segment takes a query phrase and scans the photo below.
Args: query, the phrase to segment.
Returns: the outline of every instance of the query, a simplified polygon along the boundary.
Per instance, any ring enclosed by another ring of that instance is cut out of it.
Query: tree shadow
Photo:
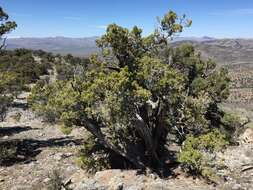
[[[16,134],[26,131],[31,130],[39,130],[39,128],[33,128],[29,126],[15,126],[11,127],[0,127],[0,137],[6,136],[10,136]]]
[[[19,102],[13,102],[12,105],[13,108],[20,108],[24,110],[27,110],[28,108],[28,104],[27,103]]]
[[[36,156],[41,153],[43,148],[50,147],[60,147],[72,145],[81,145],[82,143],[82,139],[75,139],[72,137],[64,137],[60,138],[53,138],[45,140],[28,139],[18,140],[20,139],[8,140],[0,142],[0,151],[2,149],[1,147],[6,147],[10,149],[14,148],[15,149],[15,153],[11,156],[3,159],[0,158],[0,165],[3,166],[12,166],[10,165],[21,163],[26,164],[36,160]],[[0,153],[1,157],[1,152]]]

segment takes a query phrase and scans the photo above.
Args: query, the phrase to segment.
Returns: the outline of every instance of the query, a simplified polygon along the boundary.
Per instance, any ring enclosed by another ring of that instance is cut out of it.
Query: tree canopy
[[[3,7],[0,7],[0,39],[2,42],[1,46],[0,47],[1,50],[5,45],[5,39],[7,38],[3,38],[5,34],[9,33],[10,32],[17,27],[17,25],[14,21],[10,21],[9,18],[8,14],[1,8]]]
[[[0,120],[3,120],[6,114],[7,109],[11,103],[12,101],[12,97],[7,95],[10,91],[12,84],[15,83],[16,79],[16,78],[15,74],[6,72],[4,73],[0,72]],[[3,38],[5,34],[6,34],[12,30],[17,26],[15,22],[11,21],[9,21],[9,17],[8,14],[3,11],[2,7],[0,7],[0,51],[2,50],[5,45],[5,42],[6,38]]]
[[[57,121],[68,127],[85,127],[91,136],[87,142],[86,153],[99,156],[103,155],[103,162],[113,167],[113,159],[117,158],[117,163],[126,163],[131,167],[143,169],[148,168],[157,171],[161,171],[169,154],[167,146],[172,140],[173,135],[178,143],[182,143],[188,134],[197,135],[204,134],[216,129],[222,129],[221,119],[224,113],[218,108],[218,104],[225,100],[229,94],[228,88],[229,80],[226,69],[216,69],[215,63],[210,60],[203,60],[200,54],[196,53],[193,47],[188,44],[173,48],[170,44],[170,40],[175,36],[191,25],[191,21],[186,19],[185,15],[179,17],[174,11],[169,11],[162,19],[158,19],[160,25],[150,36],[142,37],[142,30],[136,26],[130,30],[114,24],[109,25],[105,33],[96,43],[102,50],[102,55],[94,55],[90,57],[90,64],[81,75],[77,75],[65,81],[57,81],[52,84],[38,84],[33,90],[29,100],[35,110],[43,110],[51,113],[55,116]],[[85,160],[87,165],[89,160]]]

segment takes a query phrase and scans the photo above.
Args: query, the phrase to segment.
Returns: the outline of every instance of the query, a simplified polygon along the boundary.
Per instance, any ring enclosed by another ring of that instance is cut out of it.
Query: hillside
[[[172,44],[191,43],[200,51],[204,57],[212,58],[216,61],[221,65],[242,64],[252,63],[253,53],[253,39],[216,39],[208,37],[199,38],[193,37],[188,37],[186,38],[182,37],[180,38],[176,38]],[[66,54],[70,53],[76,56],[83,56],[88,55],[93,52],[98,52],[95,41],[98,37],[75,38],[59,37],[49,37],[47,38],[11,38],[7,39],[7,49],[11,49],[24,48],[36,50],[36,49],[40,49],[51,52],[55,53]]]
[[[55,53],[56,54],[61,54],[65,55],[67,54],[71,54],[75,56],[79,56],[84,57],[89,55],[94,52],[98,52],[98,47],[97,49],[95,41],[98,37],[78,38],[77,38],[55,37],[50,37],[46,38],[11,38],[7,40],[7,49],[13,50],[11,49],[23,48],[37,50],[41,49],[42,50]]]
[[[201,54],[205,58],[210,58],[216,61],[219,66],[223,66],[227,67],[232,80],[231,91],[231,95],[228,101],[230,105],[242,107],[252,109],[253,95],[253,39],[223,39],[219,40],[213,40],[201,42],[191,41],[184,41],[192,43]]]
[[[218,63],[218,66],[225,66],[229,69],[230,75],[233,81],[230,99],[228,102],[232,105],[247,107],[250,109],[252,105],[253,95],[253,39],[216,39],[208,37],[198,38],[191,37],[185,38],[181,37],[174,40],[173,45],[178,45],[184,43],[190,43],[194,45],[204,58],[210,58],[214,60]],[[98,37],[82,38],[75,38],[57,37],[52,38],[13,38],[7,40],[7,48],[10,49],[22,48],[33,49],[41,49],[50,52],[62,54],[67,54],[69,53],[75,56],[87,56],[94,52],[98,52],[95,41]]]

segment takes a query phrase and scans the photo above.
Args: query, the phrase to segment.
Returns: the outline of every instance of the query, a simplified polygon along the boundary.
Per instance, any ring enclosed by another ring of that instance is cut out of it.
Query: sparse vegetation
[[[63,178],[61,176],[59,171],[57,170],[53,170],[49,175],[49,177],[50,181],[49,179],[47,190],[62,190],[63,184]]]
[[[13,116],[13,120],[14,118],[15,122],[19,122],[21,118],[22,114],[19,112],[18,112],[14,115]]]
[[[67,135],[71,134],[72,130],[72,128],[71,127],[67,127],[63,125],[61,125],[60,128],[63,134],[64,133],[66,135]]]
[[[79,154],[77,162],[80,167],[84,169],[88,172],[93,174],[98,171],[111,168],[112,161],[111,163],[110,160],[109,150],[105,150],[97,141],[94,137],[89,135],[88,138],[87,136],[81,150],[80,149]]]
[[[215,131],[207,133],[208,134],[197,136],[199,137],[195,137],[191,135],[187,137],[182,146],[182,149],[180,153],[179,152],[178,160],[183,166],[186,171],[191,173],[192,174],[197,175],[201,175],[207,179],[213,181],[217,181],[218,176],[216,175],[217,171],[214,169],[216,168],[215,163],[215,153],[224,149],[226,145],[230,144],[229,143],[226,138],[227,137],[217,130],[215,130]]]
[[[0,165],[2,165],[2,163],[7,162],[12,159],[15,159],[16,157],[16,153],[17,149],[16,144],[10,143],[1,143],[0,146]]]

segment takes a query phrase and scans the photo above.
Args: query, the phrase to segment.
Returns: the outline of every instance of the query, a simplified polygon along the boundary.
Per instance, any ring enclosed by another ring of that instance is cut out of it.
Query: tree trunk
[[[152,165],[155,163],[157,163],[158,166],[161,166],[161,162],[157,154],[157,146],[158,142],[153,141],[156,140],[158,141],[158,139],[153,139],[152,134],[152,132],[148,125],[146,125],[144,121],[141,117],[140,115],[136,114],[137,119],[136,121],[136,125],[135,125],[138,132],[141,137],[145,143],[145,147],[147,152],[147,156],[149,161],[148,165],[152,168]]]
[[[141,169],[145,169],[146,167],[145,163],[141,160],[137,158],[143,157],[140,154],[140,152],[136,151],[133,147],[132,150],[130,147],[127,151],[125,150],[120,149],[122,148],[117,147],[106,138],[103,134],[99,126],[98,126],[90,121],[85,120],[85,125],[82,125],[97,138],[102,146],[109,149],[123,157],[131,163],[137,168]]]

